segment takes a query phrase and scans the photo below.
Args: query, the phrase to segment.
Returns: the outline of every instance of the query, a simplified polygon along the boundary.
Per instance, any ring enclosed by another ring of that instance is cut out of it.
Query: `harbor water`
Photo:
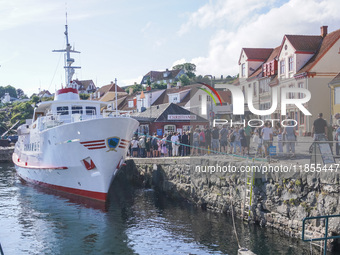
[[[114,182],[113,187],[110,191],[109,202],[105,207],[101,204],[91,204],[49,192],[21,182],[17,176],[13,164],[0,164],[0,242],[5,255],[32,254],[175,254],[237,254],[238,246],[233,230],[231,216],[205,211],[182,202],[170,200],[153,190],[135,189],[126,183]],[[253,224],[248,225],[236,219],[236,227],[241,245],[250,249],[258,255],[277,254],[310,254],[310,245],[299,240],[287,237],[275,230],[262,228]]]

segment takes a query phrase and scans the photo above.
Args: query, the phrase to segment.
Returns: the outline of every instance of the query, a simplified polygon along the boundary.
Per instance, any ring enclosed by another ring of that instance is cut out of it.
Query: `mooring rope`
[[[231,208],[232,216],[233,226],[234,232],[238,245],[239,249],[243,248],[240,246],[240,244],[238,236],[236,229],[234,215],[233,210],[234,212],[233,201],[232,199],[231,201]],[[230,190],[230,194],[232,194],[231,191],[231,187]]]

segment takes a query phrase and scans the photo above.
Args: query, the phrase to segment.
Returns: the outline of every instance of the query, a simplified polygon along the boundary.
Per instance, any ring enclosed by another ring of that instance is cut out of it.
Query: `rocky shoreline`
[[[258,163],[247,162],[243,159],[231,159],[210,156],[203,158],[194,157],[172,158],[136,158],[127,160],[127,164],[121,171],[130,182],[147,187],[152,187],[175,199],[183,199],[205,209],[230,214],[233,207],[236,216],[242,218],[244,214],[244,209],[246,186],[245,173],[199,172],[197,166],[215,166],[234,166],[238,168],[245,165],[258,164],[264,165],[269,163],[258,162]],[[272,227],[289,236],[301,238],[302,228],[302,221],[305,217],[340,214],[340,198],[339,172],[318,172],[308,173],[301,171],[286,173],[256,173],[254,182],[250,221],[257,223],[264,227]],[[324,236],[325,228],[323,220],[313,220],[307,222],[305,235],[316,238]],[[328,236],[340,235],[340,225],[339,218],[333,218],[329,221]],[[338,238],[328,242],[328,249],[339,248]]]

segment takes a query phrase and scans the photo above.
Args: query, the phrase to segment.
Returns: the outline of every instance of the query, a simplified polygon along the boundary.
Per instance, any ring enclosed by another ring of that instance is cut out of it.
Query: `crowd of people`
[[[246,124],[245,126],[236,126],[232,127],[225,125],[211,128],[207,126],[201,130],[198,126],[194,129],[182,133],[176,132],[169,132],[160,137],[155,133],[151,136],[144,134],[139,136],[135,135],[132,140],[130,146],[130,155],[133,157],[158,157],[195,156],[210,154],[235,154],[245,156],[250,154],[250,149],[253,148],[256,157],[269,157],[269,149],[274,143],[277,148],[277,152],[280,156],[284,154],[283,149],[286,145],[286,153],[293,157],[295,156],[296,131],[294,127],[281,127],[280,123],[276,123],[274,128],[271,122],[266,122],[262,128],[252,128]]]

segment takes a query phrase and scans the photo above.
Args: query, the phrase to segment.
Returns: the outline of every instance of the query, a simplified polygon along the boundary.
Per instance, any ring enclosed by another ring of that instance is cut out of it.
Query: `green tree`
[[[16,121],[20,120],[20,124],[26,123],[25,122],[26,119],[31,119],[33,114],[34,110],[31,104],[33,103],[33,101],[29,101],[27,102],[23,102],[18,104],[13,107],[12,112],[11,122],[13,125]]]
[[[25,94],[23,90],[19,88],[17,90],[16,88],[17,98],[24,98],[25,96]]]
[[[5,87],[4,88],[5,93],[9,93],[10,96],[16,98],[17,98],[17,93],[16,89],[12,86],[10,85],[8,85]]]
[[[195,76],[196,69],[196,65],[191,63],[182,63],[184,64],[179,64],[174,66],[174,67],[171,68],[174,70],[176,70],[183,69],[185,73],[189,78],[190,79],[194,78],[196,75]]]
[[[133,93],[138,92],[136,91],[141,91],[143,87],[141,84],[136,84],[131,86],[130,86],[125,89],[126,93],[129,93],[129,88],[133,88]]]
[[[0,97],[2,97],[6,94],[4,93],[9,93],[10,96],[13,97],[17,98],[17,93],[15,88],[10,85],[8,85],[5,87],[0,86]]]
[[[154,83],[151,85],[152,89],[166,89],[167,88],[167,84],[163,82],[159,83]]]
[[[182,75],[181,75],[179,79],[181,82],[182,86],[185,86],[190,84],[190,80],[188,76],[184,74]]]
[[[37,103],[41,100],[40,99],[38,96],[34,95],[33,94],[30,101],[32,101],[32,103]]]
[[[79,95],[80,99],[85,100],[86,100],[91,96],[88,94],[82,93],[80,94]]]

